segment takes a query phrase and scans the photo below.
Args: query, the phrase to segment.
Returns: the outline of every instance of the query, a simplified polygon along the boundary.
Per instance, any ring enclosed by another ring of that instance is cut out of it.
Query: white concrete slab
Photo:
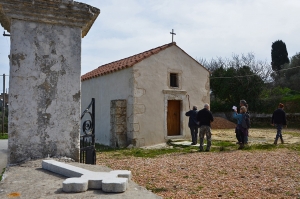
[[[131,171],[125,170],[117,170],[109,172],[95,172],[84,169],[53,160],[42,160],[42,168],[61,175],[68,177],[70,177],[63,182],[63,190],[66,192],[83,192],[89,189],[101,189],[105,192],[109,192],[116,193],[125,192],[128,186],[128,182],[131,178]]]

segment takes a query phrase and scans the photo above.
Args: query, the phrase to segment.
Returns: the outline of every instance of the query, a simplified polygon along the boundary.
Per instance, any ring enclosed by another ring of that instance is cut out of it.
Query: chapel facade
[[[175,44],[177,43],[173,42],[168,44],[101,66],[85,74],[81,78],[82,83],[81,108],[83,111],[93,97],[96,101],[95,108],[96,108],[95,123],[96,142],[102,144],[114,147],[126,147],[131,144],[136,147],[148,146],[163,143],[171,139],[186,139],[190,138],[190,131],[188,127],[188,117],[185,116],[185,112],[195,104],[200,108],[206,103],[210,103],[209,71],[205,68],[197,61]]]

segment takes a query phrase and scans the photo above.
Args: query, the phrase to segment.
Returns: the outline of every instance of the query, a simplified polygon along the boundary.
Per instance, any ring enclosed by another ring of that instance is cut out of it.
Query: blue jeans
[[[276,139],[281,138],[282,138],[282,129],[283,125],[281,124],[275,124],[275,126],[277,129]]]

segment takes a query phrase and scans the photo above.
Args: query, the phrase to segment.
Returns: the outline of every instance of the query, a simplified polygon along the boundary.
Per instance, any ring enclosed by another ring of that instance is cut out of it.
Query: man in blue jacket
[[[189,121],[188,125],[190,129],[192,140],[191,146],[192,145],[196,145],[197,143],[198,128],[199,128],[197,120],[197,115],[198,111],[197,110],[197,106],[193,106],[193,109],[185,113],[187,114],[184,115],[189,116]]]
[[[278,108],[278,109],[273,112],[271,124],[277,128],[277,132],[276,137],[274,143],[276,146],[278,139],[279,138],[280,138],[282,145],[284,142],[282,136],[282,128],[283,126],[287,126],[286,118],[286,114],[283,109],[284,109],[284,105],[281,103],[279,103]]]

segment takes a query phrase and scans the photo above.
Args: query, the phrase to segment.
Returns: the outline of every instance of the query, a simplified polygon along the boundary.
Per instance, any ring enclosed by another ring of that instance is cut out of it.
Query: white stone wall
[[[132,140],[132,132],[130,129],[129,123],[133,120],[133,113],[132,109],[133,99],[133,89],[132,87],[133,83],[132,72],[132,68],[128,68],[119,71],[95,78],[87,80],[82,82],[82,86],[81,107],[83,111],[90,104],[91,98],[95,98],[95,138],[95,142],[103,144],[109,146],[111,143],[111,113],[110,106],[111,100],[121,100],[123,99],[127,101],[127,108],[126,112],[127,118],[127,138]]]
[[[13,19],[11,23],[10,81],[9,104],[9,163],[16,163],[31,158],[43,158],[49,156],[66,156],[78,160],[79,156],[80,106],[80,80],[81,46],[81,28],[70,27],[59,25],[48,24],[17,20]]]
[[[188,117],[185,116],[185,112],[189,110],[188,100],[186,94],[190,96],[191,107],[197,104],[200,110],[206,103],[210,103],[209,86],[209,72],[188,55],[175,45],[138,63],[132,67],[91,79],[82,82],[82,110],[86,108],[90,102],[91,98],[95,98],[96,102],[96,142],[106,145],[111,145],[110,104],[111,100],[125,99],[127,102],[127,138],[130,143],[138,147],[152,145],[162,143],[174,137],[167,136],[167,100],[181,100],[181,131],[179,136],[175,136],[175,138],[190,138],[190,132],[188,126]],[[169,87],[169,74],[174,72],[180,74],[179,88],[175,89]]]
[[[209,72],[175,45],[148,58],[133,66],[134,74],[134,119],[132,123],[134,140],[136,140],[136,147],[151,145],[165,142],[167,140],[174,137],[167,136],[167,120],[166,116],[167,110],[167,100],[181,100],[181,131],[180,136],[174,136],[177,138],[190,138],[190,132],[188,126],[188,117],[185,116],[185,112],[189,110],[188,100],[186,96],[187,93],[190,97],[191,108],[194,105],[198,105],[199,109],[203,108],[205,103],[210,103],[209,88]],[[169,87],[169,73],[179,73],[179,88],[174,89]]]

